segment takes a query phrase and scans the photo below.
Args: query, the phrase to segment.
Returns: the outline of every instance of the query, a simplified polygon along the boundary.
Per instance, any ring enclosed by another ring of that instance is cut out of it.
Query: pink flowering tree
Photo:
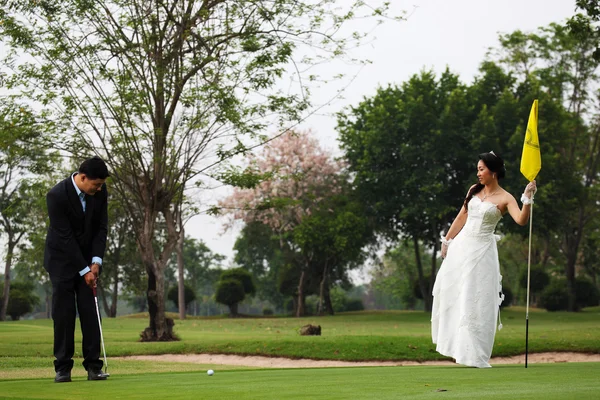
[[[300,271],[298,284],[296,316],[304,316],[305,287],[315,254],[312,248],[300,246],[292,240],[294,230],[329,198],[340,192],[343,178],[341,174],[343,167],[340,162],[334,159],[331,153],[321,148],[315,137],[309,132],[289,132],[272,141],[258,153],[250,156],[249,163],[244,172],[246,176],[261,177],[252,187],[235,188],[233,193],[220,203],[221,211],[230,215],[232,221],[241,220],[246,223],[260,222],[270,227],[273,232],[279,236],[282,248],[286,246],[294,253]]]

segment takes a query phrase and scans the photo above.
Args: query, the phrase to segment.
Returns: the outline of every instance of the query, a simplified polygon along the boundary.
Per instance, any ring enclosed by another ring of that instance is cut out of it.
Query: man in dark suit
[[[55,382],[70,382],[74,351],[74,334],[77,311],[79,315],[83,338],[82,342],[83,364],[88,373],[88,380],[103,380],[108,377],[102,371],[103,363],[100,357],[100,329],[96,311],[93,290],[102,268],[102,260],[105,251],[108,227],[107,208],[107,192],[105,182],[109,175],[106,165],[98,156],[84,161],[76,172],[53,187],[48,193],[46,197],[50,223],[45,243],[44,268],[48,271],[53,288],[52,307],[52,316],[54,323],[54,364],[56,373]]]

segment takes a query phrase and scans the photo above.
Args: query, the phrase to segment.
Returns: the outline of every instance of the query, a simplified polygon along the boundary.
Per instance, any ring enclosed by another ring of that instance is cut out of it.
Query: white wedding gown
[[[481,368],[492,367],[488,364],[492,352],[500,304],[503,298],[501,294],[501,279],[496,241],[497,237],[494,233],[495,227],[502,217],[501,212],[494,203],[479,200],[476,195],[469,201],[467,221],[462,229],[452,242],[438,273],[433,289],[432,330],[432,339],[437,351],[446,356],[454,358],[458,364]]]

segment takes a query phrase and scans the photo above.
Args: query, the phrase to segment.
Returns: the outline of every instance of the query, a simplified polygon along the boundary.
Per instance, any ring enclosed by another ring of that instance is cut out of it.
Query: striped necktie
[[[79,193],[80,202],[81,202],[83,209],[84,213],[86,210],[86,205],[85,194],[86,193],[83,192]]]

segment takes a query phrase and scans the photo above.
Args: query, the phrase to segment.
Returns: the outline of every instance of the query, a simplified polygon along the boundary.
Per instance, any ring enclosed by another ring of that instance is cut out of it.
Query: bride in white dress
[[[501,279],[496,242],[495,227],[504,214],[508,212],[518,225],[524,225],[528,223],[532,195],[536,189],[535,180],[528,184],[522,197],[523,206],[521,210],[512,195],[500,187],[498,181],[504,177],[505,169],[503,160],[493,152],[480,154],[477,166],[477,175],[479,182],[471,187],[460,211],[442,241],[442,256],[444,260],[437,275],[433,289],[432,330],[432,339],[437,351],[443,355],[454,358],[457,363],[478,368],[488,368],[493,346],[500,303],[503,298],[501,294]]]

